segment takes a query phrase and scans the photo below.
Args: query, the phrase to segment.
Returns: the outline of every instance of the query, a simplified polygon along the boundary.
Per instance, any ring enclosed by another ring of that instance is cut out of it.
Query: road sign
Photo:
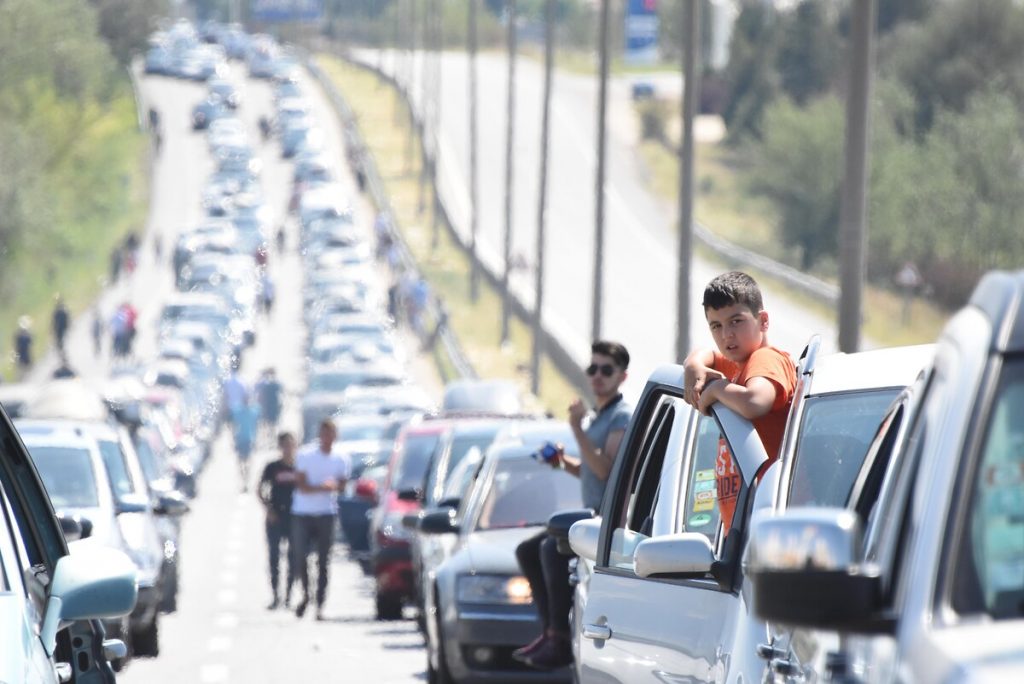
[[[658,55],[658,37],[659,21],[657,13],[657,0],[629,0],[627,11],[625,15],[625,58],[628,63],[653,63],[657,61]]]
[[[250,18],[255,21],[266,23],[298,21],[317,21],[323,17],[323,0],[250,0]]]

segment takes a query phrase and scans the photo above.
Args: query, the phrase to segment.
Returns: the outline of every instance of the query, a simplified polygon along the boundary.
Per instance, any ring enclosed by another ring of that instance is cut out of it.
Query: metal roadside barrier
[[[391,218],[393,237],[398,248],[403,267],[414,272],[420,271],[406,242],[395,224],[396,218],[387,191],[378,171],[375,159],[369,153],[354,113],[342,94],[338,91],[331,80],[322,70],[311,55],[303,53],[303,59],[308,71],[327,94],[341,121],[347,142],[357,147],[355,161],[360,167],[365,180],[365,186],[378,212],[384,212]],[[428,303],[427,312],[433,322],[433,330],[424,333],[425,341],[437,353],[436,340],[440,341],[459,378],[477,378],[476,372],[466,355],[458,338],[447,323],[448,315],[441,300],[435,297]],[[456,378],[444,377],[444,383]],[[443,364],[438,365],[444,375]]]

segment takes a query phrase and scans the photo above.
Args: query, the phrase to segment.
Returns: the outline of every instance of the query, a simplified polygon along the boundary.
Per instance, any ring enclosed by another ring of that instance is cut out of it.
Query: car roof
[[[82,439],[93,438],[98,439],[119,440],[118,429],[110,423],[84,420],[62,419],[43,419],[27,418],[16,422],[16,426],[20,434],[24,437],[30,435],[51,435],[55,436],[66,435],[77,436]]]
[[[35,396],[23,407],[23,415],[28,418],[53,419],[73,419],[95,421],[105,421],[109,414],[107,407],[99,393],[81,380],[76,378],[52,380],[41,386]]]
[[[969,302],[970,306],[981,310],[984,315],[991,320],[995,328],[991,345],[991,351],[1003,353],[1024,352],[1024,318],[1021,299],[1024,292],[1024,270],[1014,272],[998,271],[990,272],[983,277],[975,289]]]
[[[923,368],[930,363],[934,355],[935,344],[926,344],[882,349],[853,353],[836,353],[817,357],[813,367],[809,394],[818,395],[845,391],[866,390],[897,387],[901,388],[911,384]]]
[[[34,430],[31,425],[24,425],[25,421],[16,421],[15,426],[19,433],[23,442],[27,447],[38,446],[49,446],[81,449],[91,451],[96,445],[95,440],[73,430]]]

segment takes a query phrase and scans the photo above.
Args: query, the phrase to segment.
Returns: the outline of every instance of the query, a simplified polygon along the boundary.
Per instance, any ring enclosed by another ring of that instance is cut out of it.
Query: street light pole
[[[515,79],[516,53],[516,28],[517,6],[516,0],[506,0],[507,17],[508,69],[507,121],[506,136],[505,203],[505,222],[503,254],[501,338],[501,344],[508,342],[510,334],[511,296],[509,288],[513,213],[514,147],[515,99],[516,86]]]
[[[677,323],[675,356],[677,363],[683,363],[689,350],[690,314],[690,292],[693,220],[694,164],[694,132],[693,127],[699,96],[700,0],[683,0],[682,25],[681,35],[685,36],[683,55],[682,140],[679,155],[680,177],[679,198],[679,234],[677,274]]]
[[[470,226],[470,296],[472,303],[479,300],[479,270],[477,248],[478,220],[478,162],[477,93],[477,7],[479,0],[469,0],[468,17],[469,84],[469,158]]]
[[[860,343],[863,289],[866,265],[867,219],[867,189],[869,158],[870,118],[870,103],[874,58],[874,34],[876,22],[876,0],[854,0],[851,31],[851,71],[846,105],[845,164],[840,213],[840,274],[839,347],[841,351],[849,353],[858,351]]]
[[[540,362],[543,351],[543,333],[542,320],[544,285],[544,270],[548,159],[550,114],[554,51],[555,11],[555,0],[545,0],[545,49],[541,144],[540,151],[540,167],[537,218],[536,256],[535,273],[535,292],[530,373],[531,373],[531,391],[535,396],[539,394],[540,386]]]
[[[591,340],[601,339],[602,321],[604,246],[605,194],[606,130],[609,68],[610,64],[609,35],[609,17],[611,0],[600,0],[599,59],[599,91],[597,137],[597,169],[595,183],[595,244],[593,284]]]

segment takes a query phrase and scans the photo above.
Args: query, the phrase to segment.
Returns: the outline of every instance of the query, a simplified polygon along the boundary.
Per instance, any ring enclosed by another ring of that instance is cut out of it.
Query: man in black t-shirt
[[[272,600],[268,608],[275,609],[280,605],[279,588],[279,568],[282,542],[288,543],[291,526],[291,512],[292,498],[295,486],[295,455],[297,447],[296,437],[289,432],[283,432],[278,435],[278,443],[281,453],[281,458],[267,464],[263,471],[257,489],[257,493],[266,510],[266,531],[269,550],[269,559]],[[287,553],[288,569],[285,587],[284,606],[289,607],[291,589],[294,579],[290,558],[291,554]]]

